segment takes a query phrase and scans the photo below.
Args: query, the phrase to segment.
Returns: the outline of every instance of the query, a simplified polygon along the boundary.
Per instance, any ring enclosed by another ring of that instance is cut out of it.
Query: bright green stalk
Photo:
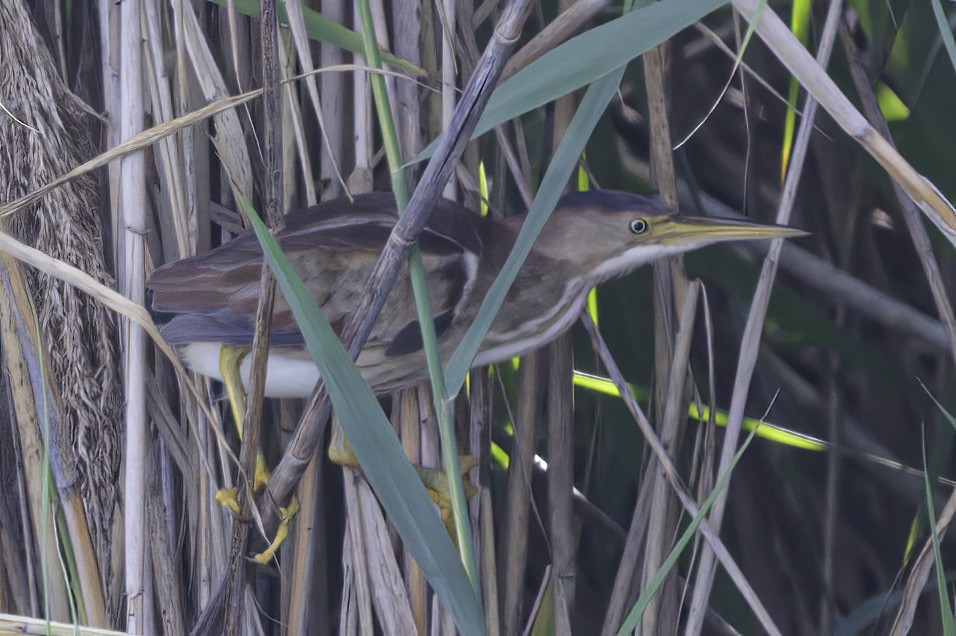
[[[433,403],[439,426],[443,467],[447,478],[460,557],[475,592],[480,599],[481,588],[472,547],[472,537],[459,460],[450,400],[447,396],[436,333],[428,301],[427,286],[420,251],[417,245],[409,252],[409,268],[415,301],[432,388]],[[370,80],[399,213],[403,212],[408,202],[408,193],[393,119],[383,75],[369,74]],[[360,0],[356,5],[360,14],[367,62],[370,67],[379,68],[382,64],[367,0]]]

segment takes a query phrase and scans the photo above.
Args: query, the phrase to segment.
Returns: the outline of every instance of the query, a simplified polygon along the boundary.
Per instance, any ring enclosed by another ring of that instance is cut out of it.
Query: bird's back
[[[371,193],[355,196],[353,201],[338,199],[289,214],[277,240],[332,325],[338,329],[356,305],[369,274],[396,221],[394,198],[391,193]],[[164,335],[173,345],[201,341],[241,344],[251,344],[262,258],[261,247],[253,233],[247,232],[218,248],[158,268],[148,280],[153,311],[172,316],[163,328]],[[426,265],[432,309],[437,317],[449,313],[461,301],[482,250],[482,236],[485,223],[477,214],[454,202],[441,201],[419,239]],[[402,336],[418,330],[407,328],[408,307],[413,306],[407,276],[401,276],[378,323],[372,340],[390,341],[397,350],[414,348],[417,332],[403,345]],[[280,294],[273,317],[272,344],[301,344],[302,339],[290,310]]]

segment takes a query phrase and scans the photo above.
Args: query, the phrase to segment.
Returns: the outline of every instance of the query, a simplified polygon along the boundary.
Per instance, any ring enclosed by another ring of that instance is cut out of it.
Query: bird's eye
[[[648,231],[649,227],[648,223],[643,219],[637,218],[632,220],[629,224],[629,228],[631,232],[636,235],[640,235]]]

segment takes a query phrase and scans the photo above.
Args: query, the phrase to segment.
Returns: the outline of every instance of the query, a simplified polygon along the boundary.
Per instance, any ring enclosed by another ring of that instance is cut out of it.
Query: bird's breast
[[[550,342],[567,330],[577,318],[581,311],[589,289],[582,277],[572,277],[555,293],[542,288],[519,289],[510,299],[512,307],[503,307],[483,343],[482,348],[475,360],[475,366],[500,362],[526,353]]]

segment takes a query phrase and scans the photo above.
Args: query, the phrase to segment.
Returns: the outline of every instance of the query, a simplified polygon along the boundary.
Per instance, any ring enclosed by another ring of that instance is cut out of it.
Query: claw
[[[297,497],[293,496],[288,506],[279,508],[279,525],[274,539],[270,545],[262,552],[254,555],[253,560],[260,564],[265,564],[272,560],[280,545],[288,537],[290,521],[299,510],[299,504]]]
[[[238,503],[236,488],[225,488],[217,491],[214,496],[216,502],[221,506],[226,508],[231,511],[236,517],[242,512]]]
[[[441,518],[453,540],[456,536],[450,492],[447,475],[442,469],[415,467],[432,501],[438,506]],[[460,458],[460,466],[463,479],[464,492],[466,500],[478,494],[478,488],[464,475],[478,464],[478,458],[463,454]]]

